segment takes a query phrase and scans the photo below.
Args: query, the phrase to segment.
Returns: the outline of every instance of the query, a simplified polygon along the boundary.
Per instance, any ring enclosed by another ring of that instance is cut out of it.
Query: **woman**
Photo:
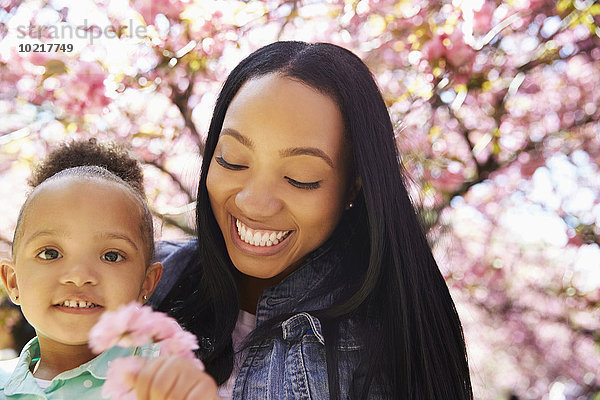
[[[207,139],[199,185],[197,205],[198,240],[184,245],[164,243],[160,256],[166,270],[162,284],[153,300],[159,309],[170,312],[199,337],[202,347],[199,355],[219,385],[221,397],[243,398],[384,399],[472,399],[472,395],[462,328],[452,300],[424,236],[401,175],[392,125],[384,101],[367,67],[352,53],[335,45],[323,43],[279,42],[263,47],[244,60],[229,75],[217,100]]]

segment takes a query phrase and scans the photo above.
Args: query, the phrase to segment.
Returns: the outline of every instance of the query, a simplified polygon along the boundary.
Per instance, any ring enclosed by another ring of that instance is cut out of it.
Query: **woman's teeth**
[[[58,305],[73,308],[90,308],[97,307],[97,305],[93,303],[84,301],[68,300],[66,300],[62,303]]]
[[[236,219],[237,232],[242,241],[254,246],[270,246],[275,245],[284,240],[288,236],[291,231],[276,231],[254,230],[244,225],[243,223]]]

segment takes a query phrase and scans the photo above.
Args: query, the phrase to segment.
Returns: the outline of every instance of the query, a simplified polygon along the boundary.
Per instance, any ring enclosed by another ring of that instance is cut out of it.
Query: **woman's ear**
[[[360,176],[359,177],[358,174],[352,183],[349,189],[348,203],[352,203],[355,199],[359,192],[362,187],[362,182]]]
[[[141,290],[140,295],[139,302],[144,303],[148,300],[156,288],[161,278],[163,270],[163,266],[159,261],[150,265],[147,270]]]
[[[16,275],[14,263],[9,260],[2,259],[0,262],[0,276],[10,299],[14,304],[19,305],[19,292]]]

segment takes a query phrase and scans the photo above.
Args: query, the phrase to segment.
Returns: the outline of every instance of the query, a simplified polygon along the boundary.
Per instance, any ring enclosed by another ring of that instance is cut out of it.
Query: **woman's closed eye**
[[[221,166],[224,168],[232,170],[240,170],[248,168],[245,166],[228,163],[222,156],[217,156],[216,158],[215,156],[215,161]]]
[[[125,260],[125,258],[123,255],[116,251],[111,251],[104,253],[101,257],[102,260],[113,263],[118,262]]]
[[[62,258],[62,256],[58,250],[50,248],[46,248],[48,249],[44,249],[37,254],[36,257],[45,260],[52,260],[60,258]]]
[[[291,178],[286,176],[285,179],[289,180],[288,181],[291,185],[301,189],[306,189],[310,190],[312,189],[316,189],[320,187],[320,181],[312,182],[300,182]]]
[[[291,178],[285,175],[285,179],[293,186],[302,189],[306,189],[310,190],[312,189],[316,189],[320,187],[320,181],[310,182],[301,182]],[[222,156],[216,156],[215,161],[224,168],[231,170],[243,170],[249,168],[246,166],[228,163]]]

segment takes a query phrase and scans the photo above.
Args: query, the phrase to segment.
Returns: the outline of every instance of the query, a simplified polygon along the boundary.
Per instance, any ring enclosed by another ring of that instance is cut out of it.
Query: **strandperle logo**
[[[16,27],[17,35],[18,40],[28,38],[44,40],[58,40],[87,39],[90,45],[101,38],[113,39],[116,38],[143,38],[147,36],[147,27],[131,20],[125,25],[121,25],[117,26],[109,25],[102,27],[96,24],[89,24],[86,18],[82,24],[75,26],[65,23],[54,25],[32,25],[26,26],[20,25]]]

